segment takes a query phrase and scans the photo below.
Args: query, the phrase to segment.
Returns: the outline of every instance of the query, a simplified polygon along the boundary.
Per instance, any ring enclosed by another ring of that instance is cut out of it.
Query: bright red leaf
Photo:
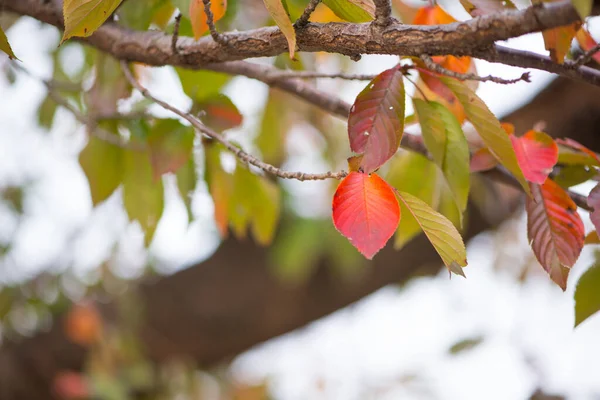
[[[589,194],[587,200],[588,205],[594,209],[590,214],[590,220],[594,225],[597,231],[600,230],[600,184],[599,184],[593,188]]]
[[[544,183],[558,159],[558,146],[551,137],[542,132],[531,130],[521,137],[510,136],[517,159],[526,179],[531,182],[540,184]]]
[[[354,104],[351,109],[348,121],[348,131],[351,150],[356,153],[363,155],[360,166],[365,173],[371,173],[382,165],[395,154],[400,144],[404,126],[405,96],[402,71],[395,67],[381,73],[358,95]]]
[[[334,224],[337,230],[348,239],[366,258],[371,259],[383,247],[394,233],[400,220],[400,208],[394,192],[390,185],[377,175],[357,172],[351,172],[339,185],[334,195],[332,207]]]
[[[543,185],[531,184],[532,197],[526,197],[526,208],[528,219],[528,237],[535,255],[542,266],[549,274],[552,280],[565,290],[570,267],[577,261],[583,247],[585,235],[583,223],[577,211],[577,207],[566,191],[548,178]]]

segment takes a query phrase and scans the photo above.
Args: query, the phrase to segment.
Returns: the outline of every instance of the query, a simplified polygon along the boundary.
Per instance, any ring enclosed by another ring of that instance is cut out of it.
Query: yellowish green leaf
[[[180,195],[186,207],[189,222],[191,222],[193,218],[192,207],[192,195],[196,187],[198,177],[195,163],[192,156],[182,167],[178,169],[176,173],[177,183]]]
[[[293,60],[295,58],[296,38],[295,30],[288,13],[285,8],[282,2],[284,0],[263,0],[264,3],[269,13],[286,38],[288,45],[290,56]]]
[[[90,0],[86,1],[76,0],[63,0],[63,13],[65,24],[65,30],[61,41],[61,45],[65,41],[74,36],[83,37],[87,37],[93,34],[112,14],[123,0]]]
[[[206,179],[209,191],[214,203],[214,212],[215,222],[222,238],[227,237],[228,233],[229,217],[233,191],[233,176],[224,170],[221,163],[221,154],[222,148],[220,145],[212,144],[205,147],[205,163]],[[245,229],[246,221],[242,220],[236,234],[239,232],[245,234]]]
[[[323,0],[323,2],[337,17],[350,22],[359,23],[368,22],[374,19],[375,7],[371,0]]]
[[[144,151],[135,151],[132,150],[124,152],[123,193],[123,200],[125,209],[131,221],[138,221],[145,234],[145,243],[147,247],[150,244],[164,208],[164,201],[163,184],[160,178],[157,182],[153,176],[153,172],[148,152]]]
[[[591,14],[593,4],[593,0],[571,0],[573,6],[577,11],[582,19],[584,19]]]
[[[5,33],[2,29],[2,27],[0,27],[0,51],[1,51],[7,54],[10,59],[15,59],[17,58],[14,53],[9,43]]]
[[[121,183],[123,176],[122,168],[123,162],[123,149],[90,135],[88,143],[79,156],[79,162],[88,180],[93,205],[96,205],[109,197]]]
[[[594,314],[600,311],[600,264],[594,264],[582,275],[577,284],[574,295],[575,305],[575,326],[577,326]]]
[[[401,201],[407,208],[417,221],[450,272],[458,273],[457,270],[467,265],[466,250],[461,236],[453,224],[446,218],[417,197],[405,192],[399,192],[399,197]]]
[[[523,174],[520,167],[513,147],[510,138],[498,120],[483,101],[471,90],[467,86],[455,79],[447,77],[440,77],[443,82],[455,95],[463,106],[466,116],[473,125],[488,148],[493,156],[505,167],[510,171],[519,182],[527,194],[531,194],[530,187]]]
[[[149,147],[154,179],[159,180],[162,175],[168,172],[175,172],[189,160],[192,154],[194,135],[194,129],[190,126],[185,126],[175,119],[162,119],[157,121],[150,131],[147,139]]]

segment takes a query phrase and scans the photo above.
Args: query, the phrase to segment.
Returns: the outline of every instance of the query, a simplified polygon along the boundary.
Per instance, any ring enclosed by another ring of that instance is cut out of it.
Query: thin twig
[[[183,14],[179,13],[178,14],[175,18],[173,33],[171,41],[171,49],[173,54],[178,54],[177,43],[179,36],[180,23],[181,21],[182,15]]]
[[[420,58],[428,69],[437,73],[461,80],[471,80],[483,82],[488,82],[488,81],[500,84],[513,84],[522,81],[530,82],[530,73],[528,72],[523,73],[520,78],[510,79],[505,79],[489,75],[484,77],[471,73],[459,73],[445,68],[436,62],[428,55],[421,55]]]
[[[332,79],[355,80],[370,80],[374,79],[377,75],[367,74],[358,74],[336,73],[327,73],[308,71],[299,71],[281,70],[270,72],[270,79],[292,79],[296,78],[303,79]]]
[[[226,36],[219,33],[216,28],[213,13],[211,9],[211,0],[203,0],[204,8],[205,13],[207,18],[207,23],[211,36],[215,42],[226,45],[227,41]],[[216,0],[219,1],[221,0]]]
[[[309,21],[309,19],[311,15],[315,10],[318,5],[321,1],[322,0],[310,0],[309,4],[306,7],[302,14],[294,24],[296,28],[301,28],[307,25]]]
[[[600,51],[600,44],[596,44],[593,48],[583,54],[573,61],[572,65],[574,68],[578,68],[589,63],[597,52]]]
[[[318,174],[314,174],[299,172],[286,171],[259,160],[228,141],[225,137],[207,127],[196,118],[190,114],[182,111],[155,97],[134,78],[126,62],[121,60],[121,66],[127,79],[133,87],[137,89],[143,96],[169,111],[188,121],[195,129],[225,146],[230,151],[241,161],[246,164],[254,166],[268,173],[281,178],[288,179],[295,179],[300,181],[334,179],[343,179],[348,173],[344,171],[334,172],[329,172]]]
[[[375,23],[379,26],[384,27],[390,25],[392,22],[391,14],[392,12],[391,4],[390,0],[374,0],[375,7]]]

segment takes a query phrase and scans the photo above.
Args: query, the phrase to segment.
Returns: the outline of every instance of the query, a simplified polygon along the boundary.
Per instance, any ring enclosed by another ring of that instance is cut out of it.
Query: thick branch
[[[525,10],[504,12],[476,18],[465,22],[434,26],[417,26],[395,23],[374,32],[370,24],[332,23],[323,24],[311,23],[297,30],[298,51],[339,53],[351,56],[359,54],[389,54],[409,56],[432,55],[470,55],[492,45],[497,41],[572,23],[580,19],[569,0],[540,7],[531,7]],[[198,68],[205,64],[258,57],[273,56],[287,52],[287,41],[277,27],[268,27],[242,32],[227,34],[227,45],[220,44],[208,37],[195,41],[191,38],[181,37],[178,42],[179,55],[172,54],[171,37],[161,32],[144,32],[132,31],[113,23],[106,23],[90,37],[83,40],[119,59],[142,62],[151,65],[173,65],[191,68]],[[42,21],[62,28],[63,24],[61,9],[56,1],[30,0],[4,0],[3,5],[5,10],[31,16]]]

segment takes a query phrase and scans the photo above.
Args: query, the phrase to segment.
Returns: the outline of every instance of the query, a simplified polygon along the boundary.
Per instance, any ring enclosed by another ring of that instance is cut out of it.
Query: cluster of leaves
[[[527,196],[528,236],[537,259],[553,280],[565,290],[569,271],[580,255],[585,241],[583,222],[567,189],[596,175],[600,160],[596,154],[572,140],[554,140],[543,132],[532,130],[521,136],[515,135],[512,127],[501,124],[475,92],[477,83],[466,83],[431,70],[419,59],[409,59],[375,77],[356,98],[348,119],[348,137],[353,156],[348,159],[349,171],[333,195],[333,225],[367,258],[372,258],[396,232],[395,245],[400,248],[422,230],[451,272],[463,275],[462,267],[467,266],[466,251],[460,233],[471,185],[470,174],[494,168],[507,171],[516,179]],[[98,121],[98,127],[117,139],[126,139],[123,147],[92,134],[80,157],[80,163],[89,180],[92,200],[95,205],[105,200],[121,186],[124,205],[130,219],[140,222],[149,245],[162,214],[164,198],[163,175],[173,173],[191,217],[191,195],[199,179],[194,145],[203,145],[205,179],[215,205],[215,221],[223,237],[231,230],[237,237],[244,237],[249,229],[260,244],[272,242],[280,211],[279,186],[236,161],[235,168],[225,168],[222,146],[205,139],[197,138],[192,128],[175,119],[159,119],[143,114],[134,118],[121,118],[116,102],[131,95],[131,89],[115,61],[106,56],[96,55],[87,60],[95,71],[95,83],[83,98],[75,96],[71,99]],[[64,0],[65,31],[61,43],[75,36],[88,37],[117,11],[120,20],[135,29],[148,29],[152,24],[165,28],[178,8],[183,17],[180,34],[199,38],[210,30],[205,10],[209,7],[214,21],[227,22],[227,1],[221,0],[206,3],[201,0],[153,0],[142,7],[134,1],[108,0],[75,1]],[[232,101],[221,93],[229,78],[219,73],[176,70],[184,91],[194,103],[190,111],[217,132],[240,126],[243,118]],[[543,32],[546,46],[555,62],[563,63],[574,37],[585,51],[597,45],[580,23]],[[295,50],[295,30],[292,20],[301,13],[305,4],[300,1],[264,0],[266,9],[287,38],[291,59]],[[373,19],[374,5],[366,0],[327,0],[323,3],[337,18],[353,22],[366,22]],[[448,24],[456,21],[440,7],[431,5],[412,10],[405,6],[399,11],[414,24]],[[406,122],[419,122],[423,142],[430,156],[402,151],[398,154]],[[471,16],[479,16],[515,7],[510,1],[460,0]],[[440,56],[432,58],[441,68],[461,74],[476,74],[474,61],[467,57]],[[418,76],[413,102],[415,115],[405,116],[405,82],[415,70]],[[593,224],[600,229],[600,187],[596,187],[588,199]],[[591,1],[572,1],[584,18],[590,13]],[[479,137],[467,139],[462,128],[465,121],[471,122]],[[0,29],[0,48],[11,57],[16,57]],[[278,113],[275,101],[268,104],[265,115]],[[597,274],[592,271],[581,285],[585,289]],[[599,243],[598,234],[588,236],[587,243]],[[266,159],[272,152],[266,147],[260,149]],[[278,125],[270,127],[273,132],[282,127]],[[133,107],[141,110],[145,103]]]

